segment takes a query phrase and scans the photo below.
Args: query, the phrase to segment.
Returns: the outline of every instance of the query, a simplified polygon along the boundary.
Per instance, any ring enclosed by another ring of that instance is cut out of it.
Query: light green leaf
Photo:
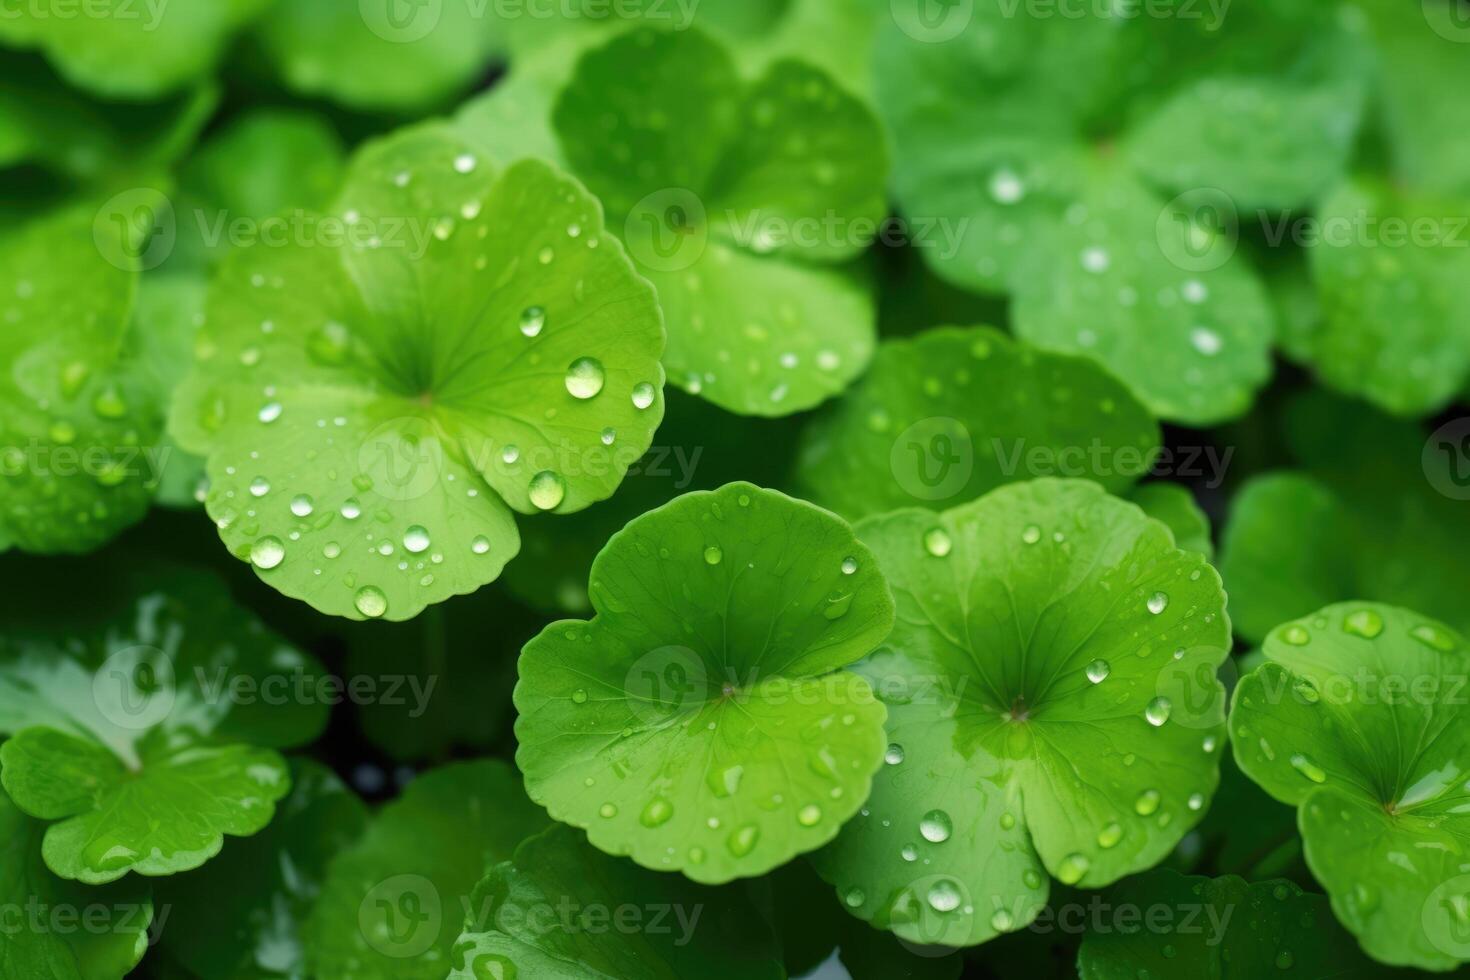
[[[173,916],[173,926],[164,936],[169,949],[203,980],[304,976],[305,957],[300,930],[315,903],[329,860],[360,837],[369,819],[365,805],[327,768],[308,760],[291,761],[292,790],[281,802],[278,817],[257,836],[228,843],[219,857],[197,872],[168,879],[161,887]]]
[[[152,224],[157,193],[140,190],[123,194],[101,209],[81,203],[48,214],[0,238],[0,278],[7,292],[0,300],[0,366],[0,519],[5,535],[23,550],[42,553],[91,551],[143,516],[158,476],[162,408],[128,349],[139,257],[146,254],[133,221],[138,216]]]
[[[1372,980],[1390,973],[1362,956],[1335,922],[1323,896],[1303,892],[1298,885],[1284,880],[1249,882],[1239,877],[1203,878],[1162,870],[1122,883],[1108,895],[1113,907],[1146,910],[1154,915],[1146,927],[1131,929],[1103,927],[1088,932],[1078,955],[1078,972],[1081,980],[1134,980],[1143,976],[1217,978],[1221,980],[1255,980],[1289,971],[1308,971],[1312,976],[1360,980]]]
[[[1318,216],[1325,234],[1308,254],[1322,304],[1324,322],[1312,345],[1314,363],[1323,380],[1334,388],[1363,398],[1392,413],[1408,416],[1430,415],[1447,405],[1462,390],[1470,370],[1470,300],[1462,286],[1470,273],[1470,200],[1404,192],[1376,181],[1358,180],[1344,184],[1322,204]]]
[[[464,921],[475,886],[489,868],[509,858],[519,842],[547,826],[545,814],[525,799],[518,776],[503,762],[487,760],[439,767],[412,782],[400,798],[383,808],[358,843],[332,860],[319,898],[305,930],[311,975],[322,980],[443,980],[450,965],[450,953]]]
[[[1127,499],[1139,506],[1146,514],[1164,524],[1173,532],[1176,543],[1183,550],[1197,552],[1212,562],[1214,554],[1209,518],[1199,507],[1189,490],[1177,484],[1157,482],[1138,486],[1129,493]]]
[[[776,62],[759,81],[744,86],[726,48],[697,30],[668,34],[640,27],[583,56],[554,110],[554,124],[566,160],[602,199],[640,268],[657,286],[671,335],[665,362],[675,383],[733,412],[780,417],[812,406],[840,391],[864,368],[872,352],[875,314],[870,284],[861,270],[833,265],[858,254],[875,239],[886,209],[883,187],[888,165],[884,136],[870,110],[819,70],[793,61]],[[623,120],[609,130],[606,119]]]
[[[223,266],[214,286],[198,364],[174,404],[170,430],[185,448],[208,456],[211,488],[206,504],[227,546],[277,589],[331,615],[399,620],[494,579],[519,546],[512,512],[577,511],[612,494],[627,469],[645,450],[662,415],[661,319],[651,288],[635,274],[619,244],[604,234],[599,205],[579,185],[542,163],[525,160],[499,175],[445,127],[433,124],[406,131],[361,151],[335,211],[350,232],[344,248],[321,242],[283,248],[262,245],[240,250]]]
[[[452,980],[502,976],[536,977],[542,980],[660,980],[667,977],[708,977],[712,980],[783,979],[777,939],[739,885],[716,889],[696,885],[678,876],[656,874],[597,851],[578,831],[558,825],[521,843],[512,860],[499,865],[476,887],[464,933],[455,944]],[[608,928],[595,924],[603,916]]]
[[[130,338],[138,364],[149,378],[160,405],[171,403],[174,391],[188,374],[193,358],[195,338],[204,321],[207,284],[205,276],[190,274],[165,274],[161,272],[145,276],[139,282],[133,313],[133,329]],[[165,432],[160,432],[157,454],[155,503],[168,507],[193,509],[202,501],[205,472],[204,460],[179,448]]]
[[[76,86],[115,101],[146,101],[170,94],[211,71],[234,33],[269,6],[269,0],[93,0],[85,10],[11,1],[0,17],[0,43],[41,48],[63,77]]]
[[[635,520],[609,542],[594,564],[588,588],[596,617],[553,624],[524,648],[516,692],[518,753],[529,793],[559,820],[584,828],[595,846],[657,870],[680,870],[695,881],[717,883],[762,873],[829,841],[864,799],[883,750],[883,710],[865,680],[841,669],[874,648],[892,625],[892,601],[875,561],[842,521],[806,503],[737,482],[713,492],[692,493]]]
[[[797,477],[816,502],[854,518],[911,505],[941,509],[976,498],[1005,483],[1042,476],[1090,477],[1114,491],[1124,490],[1150,468],[1160,440],[1159,427],[1126,388],[1090,360],[1037,351],[990,328],[929,330],[913,339],[884,342],[870,371],[851,393],[806,429]]]
[[[1160,862],[1200,817],[1217,783],[1225,697],[1214,672],[1228,655],[1229,630],[1219,578],[1198,554],[1177,549],[1167,528],[1088,481],[1039,480],[1007,486],[943,514],[908,509],[862,522],[857,533],[876,553],[898,599],[898,622],[886,644],[857,668],[889,704],[888,752],[863,813],[813,860],[852,913],[911,942],[965,947],[1028,925],[1047,900],[1050,874],[1065,884],[1096,888]]]
[[[276,638],[234,605],[218,581],[195,572],[150,570],[148,590],[138,593],[119,616],[101,627],[72,628],[51,641],[34,633],[0,646],[0,732],[13,736],[0,749],[4,787],[22,810],[55,823],[46,832],[44,852],[48,866],[59,875],[91,883],[109,882],[132,870],[145,875],[165,875],[198,867],[220,850],[224,835],[247,836],[263,828],[290,785],[284,762],[273,750],[313,740],[325,725],[326,704],[282,695],[297,690],[296,678],[320,675],[321,666]]]
[[[147,886],[135,879],[98,888],[81,885],[55,877],[40,859],[45,824],[29,817],[0,792],[0,838],[6,842],[0,857],[0,890],[13,918],[0,937],[0,972],[7,977],[45,977],[54,980],[118,980],[131,972],[147,949],[154,908]],[[66,922],[86,921],[88,928],[64,928]],[[57,928],[45,928],[53,922],[61,925]]]
[[[261,20],[258,36],[262,46],[289,88],[301,95],[323,97],[354,109],[380,109],[404,114],[431,107],[468,87],[499,50],[501,30],[495,3],[443,2],[396,5],[394,0],[362,0],[356,4],[336,0],[293,0],[275,5],[271,16]]]
[[[1470,754],[1470,728],[1463,705],[1470,651],[1454,631],[1407,609],[1350,601],[1275,628],[1265,642],[1266,664],[1242,680],[1235,692],[1230,719],[1236,759],[1242,769],[1276,799],[1297,807],[1307,863],[1328,894],[1336,917],[1375,960],[1445,972],[1470,959],[1464,931],[1470,886],[1463,859],[1470,840],[1464,765]]]

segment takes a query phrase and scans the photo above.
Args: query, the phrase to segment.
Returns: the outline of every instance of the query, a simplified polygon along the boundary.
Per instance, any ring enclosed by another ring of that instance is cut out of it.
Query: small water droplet
[[[481,535],[474,538],[471,545],[472,552],[477,555],[482,555],[488,553],[491,547],[490,541],[485,536]]]
[[[897,743],[890,743],[885,752],[884,757],[885,763],[889,765],[899,765],[904,761],[905,757],[904,749]]]
[[[310,516],[314,510],[314,500],[309,494],[300,494],[292,498],[290,505],[290,509],[293,515],[300,518],[304,518]]]
[[[1106,660],[1098,659],[1088,664],[1085,670],[1086,675],[1089,681],[1094,684],[1099,684],[1109,676],[1111,669],[1110,665]]]
[[[1056,876],[1063,884],[1075,885],[1084,877],[1090,867],[1090,862],[1087,857],[1079,853],[1074,853],[1064,857],[1057,869]]]
[[[1148,610],[1151,614],[1158,615],[1162,613],[1167,607],[1169,603],[1169,599],[1168,595],[1160,591],[1152,594],[1148,599],[1146,604]]]
[[[1327,779],[1327,775],[1324,770],[1305,754],[1297,753],[1290,756],[1290,763],[1299,773],[1312,782],[1320,784],[1325,783]]]
[[[1310,643],[1311,637],[1308,631],[1304,628],[1298,625],[1293,625],[1287,627],[1282,633],[1283,640],[1287,643],[1294,646],[1304,646]]]
[[[1158,791],[1150,789],[1142,792],[1135,802],[1134,810],[1139,816],[1149,816],[1157,811],[1161,802],[1161,797]]]
[[[992,928],[998,932],[1005,932],[1011,930],[1013,923],[1013,919],[1010,913],[1004,909],[997,909],[992,916],[990,921]]]
[[[258,417],[259,421],[265,424],[269,424],[279,419],[283,411],[282,405],[278,402],[270,402],[261,407],[258,413]]]
[[[1380,635],[1383,629],[1383,620],[1380,614],[1371,609],[1362,609],[1349,614],[1344,621],[1344,629],[1347,633],[1368,639],[1373,639]]]
[[[957,885],[949,879],[940,879],[931,886],[927,892],[926,899],[931,908],[939,912],[948,912],[958,908],[961,903],[961,893]]]
[[[428,549],[431,543],[430,536],[427,530],[419,525],[413,525],[406,530],[402,539],[404,548],[411,553],[418,554]]]
[[[820,807],[814,804],[808,804],[800,809],[797,814],[797,819],[799,824],[806,827],[811,827],[820,822],[822,814]]]
[[[641,824],[646,827],[652,828],[660,826],[668,821],[672,816],[674,811],[671,802],[657,796],[647,804],[641,813],[639,819]]]
[[[734,857],[743,857],[751,853],[759,838],[760,832],[758,827],[753,824],[746,824],[732,833],[727,840],[727,848]]]
[[[599,815],[605,819],[610,819],[618,814],[618,809],[615,805],[609,802],[605,802],[599,808]]]
[[[860,888],[855,887],[848,890],[844,897],[844,902],[851,908],[858,908],[862,906],[866,900],[865,892]]]
[[[340,513],[342,517],[348,520],[355,520],[359,518],[361,514],[361,504],[354,498],[350,498],[343,503],[340,509]]]
[[[653,385],[647,382],[636,384],[632,391],[632,403],[638,410],[645,410],[652,405],[656,397],[656,391]]]
[[[1042,534],[1040,527],[1036,525],[1029,525],[1023,530],[1022,537],[1023,542],[1029,545],[1034,544],[1040,541]]]
[[[714,545],[710,545],[704,549],[703,555],[705,563],[711,566],[719,565],[723,558],[723,553],[721,547]]]
[[[460,174],[467,174],[471,173],[476,169],[477,161],[473,155],[469,154],[460,154],[455,159],[453,163],[454,170]]]
[[[271,491],[271,484],[265,477],[256,477],[249,486],[249,492],[253,497],[260,498],[265,496]]]

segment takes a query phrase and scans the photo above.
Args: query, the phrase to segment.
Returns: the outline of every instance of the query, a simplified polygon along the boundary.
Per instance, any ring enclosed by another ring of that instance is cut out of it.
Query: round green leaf
[[[816,507],[749,484],[736,483],[712,492],[691,493],[635,520],[609,542],[594,564],[588,589],[596,617],[553,624],[524,648],[516,692],[518,753],[528,792],[557,819],[586,829],[594,846],[657,870],[680,870],[698,882],[715,883],[762,873],[829,841],[866,796],[883,751],[883,709],[864,679],[840,669],[871,651],[892,626],[893,603],[874,559],[843,522]]]
[[[284,761],[273,750],[315,739],[326,723],[326,704],[270,693],[296,690],[296,678],[321,674],[320,666],[270,633],[235,606],[217,580],[193,572],[162,575],[154,569],[152,588],[140,594],[112,621],[53,639],[33,635],[0,645],[0,732],[12,736],[0,749],[1,778],[13,801],[30,815],[57,822],[47,830],[43,855],[56,874],[90,883],[108,882],[130,871],[146,875],[165,875],[196,868],[220,851],[224,835],[247,836],[265,827],[290,784]]]
[[[1109,923],[1088,933],[1078,954],[1078,972],[1081,980],[1135,980],[1142,977],[1192,977],[1225,980],[1259,980],[1264,977],[1301,975],[1361,980],[1383,977],[1387,971],[1362,956],[1334,920],[1323,896],[1303,892],[1298,885],[1285,880],[1250,882],[1238,877],[1187,877],[1161,869],[1119,885],[1108,896],[1119,926]],[[1131,929],[1120,925],[1124,909],[1138,913],[1139,925]]]
[[[675,383],[736,413],[780,417],[810,407],[843,390],[866,366],[873,348],[875,313],[870,284],[860,270],[833,265],[856,255],[875,239],[886,209],[883,190],[888,165],[885,139],[872,113],[822,71],[794,61],[776,62],[757,82],[743,85],[727,48],[698,30],[670,33],[640,27],[583,56],[554,110],[554,127],[571,168],[602,198],[640,268],[656,285],[670,328],[665,362]]]
[[[519,842],[546,827],[545,814],[526,799],[516,774],[503,762],[489,760],[438,767],[412,782],[400,798],[384,807],[358,842],[333,859],[305,932],[310,975],[325,980],[443,980],[449,968],[451,949],[472,906],[473,889],[489,868],[509,858]]]
[[[101,0],[81,9],[52,4],[10,3],[0,18],[0,43],[41,48],[68,82],[114,101],[146,101],[170,94],[211,70],[235,32],[269,6],[269,0]]]
[[[1341,391],[1362,397],[1387,411],[1408,417],[1433,414],[1455,398],[1470,375],[1470,302],[1462,285],[1470,275],[1470,243],[1458,215],[1470,214],[1470,200],[1409,193],[1381,183],[1362,180],[1345,183],[1322,203],[1318,217],[1324,229],[1323,238],[1308,252],[1312,271],[1323,306],[1323,323],[1312,344],[1312,360],[1324,381]]]
[[[109,219],[132,220],[136,211],[116,205],[117,199],[102,210],[79,204],[53,212],[0,239],[0,281],[8,285],[0,304],[0,456],[0,521],[8,538],[25,551],[78,553],[94,549],[144,515],[154,486],[162,412],[149,385],[129,353],[129,332],[137,280],[134,226],[119,230]],[[151,221],[156,193],[138,190],[133,205]]]
[[[525,161],[498,175],[445,127],[430,124],[371,145],[359,155],[335,212],[348,232],[345,245],[314,240],[278,249],[263,242],[232,255],[214,283],[195,370],[175,401],[170,430],[184,447],[208,456],[211,487],[206,504],[227,546],[274,587],[324,612],[356,618],[406,619],[451,595],[470,592],[494,578],[519,547],[512,512],[575,511],[612,494],[628,467],[646,450],[662,414],[661,319],[652,291],[602,227],[600,207],[579,185],[539,162]]]
[[[814,862],[852,913],[913,942],[969,946],[1029,924],[1046,901],[1050,874],[1065,884],[1096,888],[1161,861],[1202,814],[1217,783],[1225,698],[1215,673],[1228,654],[1229,630],[1219,578],[1197,553],[1178,550],[1167,528],[1088,481],[1045,480],[1009,485],[943,514],[908,509],[862,522],[857,533],[875,552],[898,597],[898,624],[882,648],[857,667],[889,706],[886,762],[862,812]]]
[[[910,339],[884,342],[870,371],[851,393],[806,430],[797,477],[816,502],[854,518],[914,505],[939,509],[974,499],[1005,483],[1046,475],[1088,477],[1117,492],[1125,489],[1150,468],[1160,437],[1158,426],[1126,388],[1090,360],[1033,350],[990,328],[940,328]]]
[[[452,979],[459,980],[514,976],[561,980],[604,978],[623,980],[660,980],[667,977],[707,977],[711,980],[784,979],[778,940],[738,884],[716,889],[697,885],[677,876],[659,875],[599,852],[577,831],[559,824],[523,842],[511,860],[496,866],[475,890],[464,933],[454,945]]]
[[[47,869],[40,855],[45,824],[26,815],[0,792],[0,837],[6,844],[0,855],[0,893],[13,918],[0,935],[0,973],[13,978],[45,977],[54,980],[121,980],[138,964],[149,946],[148,930],[155,910],[147,886],[134,879],[97,888],[59,879]],[[79,920],[87,922],[87,928],[74,927]]]
[[[496,18],[497,5],[468,2],[435,2],[396,6],[396,0],[296,0],[275,6],[271,15],[261,21],[258,34],[262,45],[289,88],[303,95],[323,97],[353,108],[407,112],[427,108],[469,86],[497,52],[501,30]]]
[[[164,935],[169,949],[202,980],[234,980],[241,977],[303,977],[305,964],[300,928],[315,902],[330,859],[361,836],[368,819],[367,809],[330,770],[310,760],[291,760],[292,790],[280,805],[279,815],[264,831],[252,837],[228,843],[219,857],[198,871],[168,879],[161,887],[172,913],[173,927]]]
[[[1373,958],[1385,963],[1444,971],[1469,960],[1470,880],[1463,857],[1470,843],[1465,764],[1470,755],[1470,729],[1464,708],[1470,655],[1462,638],[1448,628],[1409,610],[1378,604],[1349,601],[1275,628],[1265,641],[1267,663],[1242,680],[1234,695],[1230,723],[1236,758],[1242,769],[1276,799],[1297,807],[1307,863],[1328,894],[1337,918]]]

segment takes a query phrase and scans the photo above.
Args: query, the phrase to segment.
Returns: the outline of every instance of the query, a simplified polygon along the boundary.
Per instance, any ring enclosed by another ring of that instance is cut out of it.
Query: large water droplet
[[[343,503],[340,509],[340,513],[342,517],[348,520],[355,520],[359,518],[361,514],[361,504],[354,498],[350,498]]]
[[[940,879],[929,888],[926,899],[931,908],[939,912],[948,912],[958,908],[961,903],[961,893],[956,883],[948,879]]]
[[[935,809],[926,813],[921,819],[919,827],[922,836],[932,843],[941,843],[948,840],[952,832],[952,823],[948,814],[940,809]]]
[[[1160,727],[1168,721],[1172,708],[1172,703],[1168,698],[1160,696],[1151,700],[1146,707],[1145,716],[1149,724],[1155,727]]]
[[[1371,609],[1362,609],[1349,614],[1344,621],[1344,629],[1347,633],[1369,639],[1373,639],[1380,635],[1383,629],[1383,620],[1380,614]]]
[[[925,549],[929,554],[940,558],[948,556],[952,549],[952,541],[948,534],[941,528],[934,528],[925,533],[923,541]]]
[[[411,553],[418,554],[428,549],[431,543],[430,536],[427,530],[419,525],[413,525],[406,530],[402,540],[404,548]]]
[[[1105,660],[1097,659],[1088,664],[1085,670],[1086,675],[1089,681],[1094,684],[1099,684],[1109,676],[1111,668],[1109,663]]]
[[[565,384],[568,391],[575,398],[585,400],[593,398],[601,392],[605,383],[605,372],[601,361],[591,357],[581,357],[569,364],[565,378]]]
[[[1168,595],[1160,591],[1152,594],[1148,599],[1146,604],[1148,611],[1152,614],[1157,615],[1162,613],[1167,608],[1169,601]]]
[[[250,553],[250,560],[255,567],[265,570],[273,569],[281,564],[285,556],[285,549],[282,541],[274,536],[267,536],[259,539],[253,544]]]
[[[519,325],[520,333],[529,338],[537,337],[542,331],[546,322],[546,312],[541,306],[531,306],[524,310],[520,318]]]
[[[705,563],[712,566],[718,565],[722,562],[723,556],[722,549],[716,545],[710,545],[704,549],[703,555]]]
[[[632,391],[632,403],[638,410],[645,410],[651,406],[656,399],[656,390],[652,384],[644,382],[636,385]]]
[[[482,555],[488,553],[491,547],[489,540],[485,536],[481,535],[474,538],[471,545],[472,552],[477,555]]]
[[[565,496],[565,483],[561,476],[551,470],[545,470],[538,473],[532,478],[529,488],[529,497],[532,504],[540,510],[549,511],[560,505]]]
[[[371,586],[365,586],[358,590],[354,598],[354,605],[358,612],[367,618],[374,619],[382,617],[387,612],[388,604],[386,595],[378,588]]]
[[[646,827],[652,828],[660,826],[668,821],[673,815],[673,807],[670,802],[662,798],[656,797],[647,804],[640,815],[639,819],[641,824]]]
[[[759,828],[753,824],[746,824],[732,833],[727,840],[727,846],[732,855],[736,857],[743,857],[751,853],[757,843],[760,833]]]
[[[1107,849],[1114,847],[1122,839],[1123,831],[1121,825],[1116,822],[1111,822],[1102,828],[1097,837],[1097,842],[1100,847]]]
[[[1069,885],[1075,885],[1084,877],[1090,867],[1090,861],[1086,856],[1079,853],[1074,853],[1064,857],[1057,869],[1056,876],[1062,883]]]
[[[1142,792],[1135,802],[1134,811],[1141,816],[1149,816],[1157,811],[1161,802],[1161,797],[1158,791],[1150,789]]]
[[[257,477],[249,484],[249,492],[253,497],[260,498],[265,496],[271,491],[271,484],[265,477]]]
[[[1310,643],[1311,637],[1308,631],[1304,628],[1298,625],[1292,625],[1283,630],[1282,635],[1284,641],[1293,646],[1304,646]]]
[[[814,804],[808,804],[800,809],[797,814],[797,819],[799,824],[806,827],[814,826],[820,822],[822,814],[820,807]]]
[[[1297,771],[1310,781],[1320,784],[1326,782],[1327,776],[1324,770],[1305,754],[1298,753],[1291,756],[1290,763]]]

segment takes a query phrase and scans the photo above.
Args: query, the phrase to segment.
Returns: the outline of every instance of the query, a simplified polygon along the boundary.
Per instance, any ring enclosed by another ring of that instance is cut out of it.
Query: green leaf
[[[326,120],[312,113],[289,109],[255,109],[240,116],[215,135],[184,163],[180,174],[181,245],[199,251],[211,261],[218,261],[231,246],[285,231],[295,212],[319,212],[330,204],[341,183],[344,166],[344,152],[341,140]],[[179,265],[177,256],[170,267]]]
[[[1322,239],[1308,254],[1322,304],[1324,322],[1312,345],[1312,360],[1325,383],[1398,415],[1419,416],[1435,413],[1455,398],[1470,375],[1470,302],[1462,286],[1470,272],[1470,240],[1466,239],[1464,215],[1470,214],[1470,200],[1401,191],[1376,181],[1358,180],[1346,183],[1322,203],[1318,216],[1325,230]]]
[[[574,512],[612,494],[630,464],[645,451],[662,416],[661,319],[652,291],[603,228],[599,206],[575,183],[541,162],[524,161],[499,174],[445,127],[434,124],[404,131],[361,151],[334,212],[352,232],[343,248],[322,241],[276,249],[263,244],[236,251],[215,279],[195,370],[175,401],[170,430],[185,448],[208,456],[211,487],[206,504],[227,546],[275,588],[326,613],[357,618],[409,619],[427,606],[492,581],[519,547],[512,512]]]
[[[1149,916],[1147,927],[1122,928],[1106,923],[1088,932],[1078,955],[1078,972],[1081,980],[1132,980],[1144,976],[1218,978],[1222,980],[1255,980],[1289,971],[1309,971],[1311,976],[1363,980],[1385,976],[1388,971],[1364,958],[1334,921],[1325,899],[1284,880],[1251,882],[1235,876],[1209,879],[1160,870],[1121,884],[1109,894],[1109,903],[1121,914],[1125,908]]]
[[[97,888],[66,881],[50,873],[40,857],[45,824],[28,816],[0,792],[0,838],[6,842],[0,857],[0,889],[12,920],[0,936],[0,971],[7,977],[44,977],[56,980],[118,980],[131,972],[147,949],[154,908],[147,886],[135,879]]]
[[[695,976],[721,980],[784,977],[775,936],[738,885],[717,889],[696,885],[680,877],[653,873],[597,851],[580,833],[565,826],[556,826],[521,843],[512,859],[495,867],[475,890],[464,935],[454,945],[452,980],[477,980],[482,977],[515,976],[563,980],[590,978],[633,980]]]
[[[1189,490],[1177,484],[1157,482],[1136,487],[1128,495],[1128,499],[1139,506],[1146,514],[1164,524],[1173,532],[1176,543],[1183,550],[1197,552],[1212,562],[1214,554],[1209,518],[1199,507]]]
[[[873,348],[875,313],[870,284],[861,270],[835,264],[854,257],[873,241],[886,211],[883,189],[888,166],[885,138],[873,113],[823,72],[795,61],[777,61],[761,79],[743,86],[727,48],[697,30],[668,34],[640,27],[583,56],[555,107],[553,120],[566,160],[604,202],[642,272],[657,286],[670,330],[665,362],[675,383],[735,413],[781,417],[812,406],[841,391],[865,368]],[[608,118],[624,120],[609,131]]]
[[[489,868],[509,858],[519,842],[546,827],[545,814],[525,799],[517,775],[503,762],[488,760],[440,767],[411,782],[401,798],[389,804],[375,817],[358,843],[332,860],[314,911],[305,928],[311,975],[324,980],[443,980],[452,948],[459,933],[475,886]]]
[[[1127,389],[1090,360],[1037,351],[990,328],[928,330],[912,340],[889,340],[882,345],[871,370],[851,393],[807,429],[797,476],[814,501],[854,518],[914,505],[939,509],[972,500],[1001,485],[1038,476],[1057,475],[1094,478],[1112,491],[1123,491],[1150,468],[1160,437],[1158,426]]]
[[[174,391],[188,374],[193,358],[195,338],[204,321],[207,284],[204,275],[155,273],[143,277],[139,283],[133,312],[132,353],[150,381],[159,404],[171,403]],[[179,449],[165,432],[160,432],[157,454],[155,503],[168,507],[194,509],[201,502],[205,480],[205,460]]]
[[[1221,758],[1219,787],[1203,820],[1181,844],[1169,864],[1181,872],[1203,873],[1204,868],[1213,869],[1213,873],[1238,875],[1252,881],[1282,876],[1304,880],[1309,873],[1304,863],[1295,810],[1273,799],[1241,772],[1230,753]],[[1248,671],[1249,665],[1240,662],[1240,669]]]
[[[746,483],[686,495],[634,521],[608,543],[594,564],[588,590],[597,615],[589,622],[567,621],[550,625],[523,652],[516,692],[518,760],[529,793],[559,820],[586,829],[594,846],[657,870],[680,870],[697,882],[716,883],[764,872],[829,841],[863,802],[883,751],[883,709],[864,679],[841,669],[876,647],[892,624],[893,602],[875,561],[843,522],[813,506]]]
[[[421,3],[396,7],[392,0],[363,0],[359,3],[344,3],[339,0],[296,0],[274,6],[272,15],[262,20],[257,34],[264,50],[289,88],[303,96],[323,97],[355,109],[379,109],[404,114],[432,107],[468,87],[485,68],[500,48],[496,6],[461,2]]]
[[[45,833],[44,857],[57,875],[94,884],[113,880],[129,872],[164,876],[197,867],[219,852],[225,835],[248,836],[264,827],[290,784],[285,764],[273,750],[312,741],[325,725],[326,705],[291,695],[297,677],[321,674],[315,662],[285,644],[236,607],[215,579],[192,572],[166,573],[154,567],[148,577],[150,588],[135,595],[124,613],[104,625],[48,639],[33,634],[0,646],[0,732],[13,736],[0,748],[1,780],[14,802],[29,814],[55,822]]]
[[[1162,861],[1200,816],[1216,786],[1225,700],[1215,672],[1228,654],[1229,630],[1219,578],[1198,554],[1177,549],[1167,528],[1088,481],[1039,480],[1007,486],[943,514],[911,509],[863,521],[857,533],[876,553],[898,599],[898,622],[884,646],[857,668],[887,702],[889,750],[864,810],[814,862],[852,913],[911,942],[970,946],[1029,924],[1046,901],[1050,874],[1069,886],[1098,887]]]
[[[0,19],[0,42],[22,47],[39,47],[68,82],[113,101],[146,101],[167,96],[211,71],[234,33],[269,6],[269,0],[190,0],[186,2],[135,2],[131,0],[101,0],[81,9],[11,1]]]
[[[1358,938],[1364,950],[1380,962],[1443,971],[1470,959],[1465,929],[1470,883],[1462,857],[1470,843],[1463,764],[1470,752],[1463,693],[1470,653],[1457,633],[1414,612],[1382,604],[1351,602],[1330,606],[1309,617],[1276,627],[1264,643],[1267,663],[1240,681],[1229,717],[1236,758],[1244,772],[1278,800],[1297,807],[1307,863],[1328,894],[1337,919]]]
[[[0,302],[0,366],[0,446],[0,520],[6,536],[23,550],[41,553],[76,553],[92,550],[143,516],[158,476],[162,408],[127,349],[137,278],[135,262],[142,254],[135,224],[121,230],[109,220],[153,219],[157,192],[140,190],[119,195],[100,210],[81,203],[50,213],[0,238],[0,281],[7,283],[7,295]]]
[[[1216,238],[1196,213],[1160,203],[1118,167],[1105,165],[1089,173],[1086,192],[1079,198],[1086,223],[1065,223],[1049,232],[1049,262],[1035,270],[1017,290],[1014,310],[1016,335],[1039,346],[1094,356],[1131,387],[1148,408],[1161,418],[1198,428],[1242,415],[1271,374],[1270,349],[1275,333],[1274,313],[1260,278],[1242,255],[1218,265],[1212,260],[1195,264],[1173,253],[1171,244],[1181,235],[1213,244],[1206,248],[1227,248],[1228,239]]]
[[[40,58],[7,51],[0,69],[0,167],[34,161],[72,177],[87,181],[114,176],[119,172],[145,172],[169,164],[188,149],[213,112],[219,99],[217,89],[204,83],[161,102],[126,104],[94,102],[62,83]]]
[[[227,844],[219,857],[197,872],[168,879],[160,888],[173,913],[173,928],[166,933],[168,948],[203,980],[235,980],[242,977],[304,977],[305,957],[300,929],[314,905],[330,859],[359,839],[369,819],[365,805],[326,768],[309,760],[291,761],[292,793],[281,802],[279,816],[257,836]]]

